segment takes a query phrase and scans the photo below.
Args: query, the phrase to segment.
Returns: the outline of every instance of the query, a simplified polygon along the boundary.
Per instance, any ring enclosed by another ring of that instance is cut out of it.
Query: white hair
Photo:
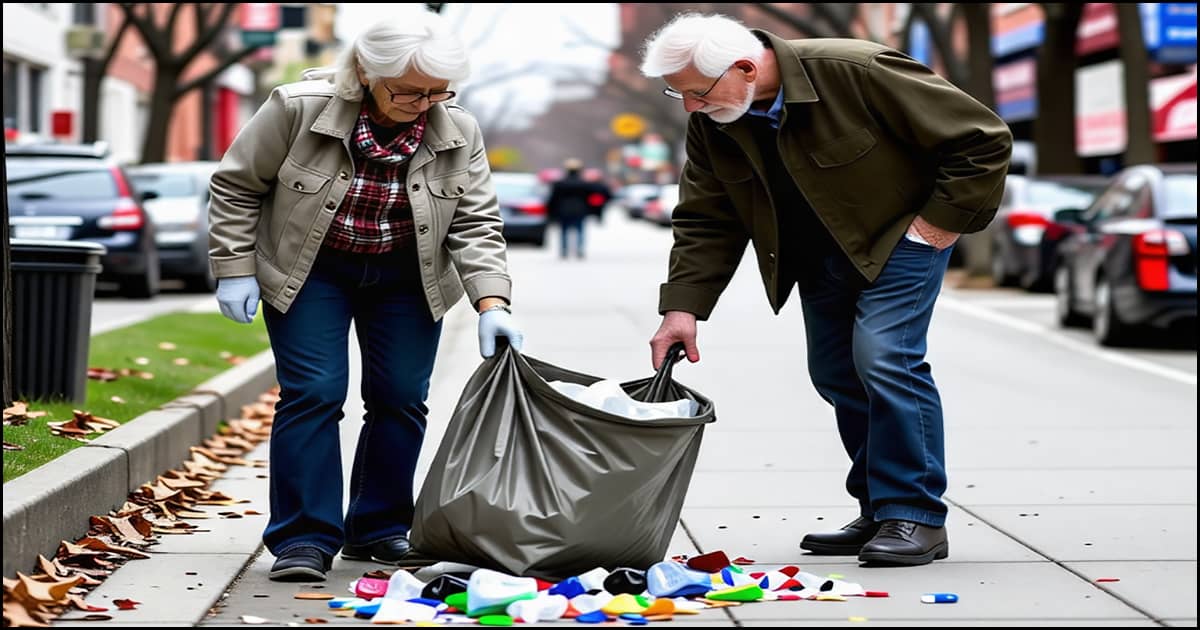
[[[446,80],[452,83],[464,80],[469,76],[469,61],[465,47],[440,16],[428,11],[409,16],[375,23],[360,34],[340,53],[333,66],[305,70],[303,79],[324,79],[335,85],[338,96],[349,101],[360,101],[363,97],[363,87],[357,74],[360,68],[371,86],[380,79],[401,77],[413,68],[429,77]]]
[[[720,14],[706,15],[695,13],[685,13],[677,16],[647,39],[643,51],[643,62],[640,69],[645,77],[655,78],[676,73],[692,64],[702,74],[708,77],[717,77],[739,59],[760,60],[764,51],[764,45],[748,28],[738,21]]]

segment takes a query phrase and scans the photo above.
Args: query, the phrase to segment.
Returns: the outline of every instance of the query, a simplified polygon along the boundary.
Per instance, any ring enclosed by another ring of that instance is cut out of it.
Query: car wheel
[[[1061,262],[1057,267],[1054,277],[1055,302],[1056,318],[1060,326],[1066,328],[1079,327],[1085,324],[1085,318],[1074,309],[1069,269]]]
[[[1105,346],[1121,346],[1127,344],[1133,336],[1133,327],[1123,322],[1117,314],[1112,297],[1111,284],[1104,278],[1099,278],[1095,288],[1095,313],[1093,319],[1093,333],[1099,343]]]
[[[1007,266],[1002,255],[997,251],[997,247],[993,244],[993,251],[991,255],[990,273],[994,284],[1001,287],[1012,286],[1014,283],[1013,275],[1008,272]]]
[[[197,293],[213,293],[216,289],[216,280],[209,269],[203,273],[191,275],[184,278],[185,288],[186,291]]]

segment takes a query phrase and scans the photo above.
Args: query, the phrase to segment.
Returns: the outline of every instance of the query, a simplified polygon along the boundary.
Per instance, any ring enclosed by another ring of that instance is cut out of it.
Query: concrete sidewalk
[[[835,573],[870,590],[890,592],[890,598],[758,603],[716,610],[673,622],[684,626],[917,625],[921,626],[998,625],[1195,626],[1197,617],[1195,387],[1069,355],[1069,351],[989,328],[962,312],[939,309],[931,337],[931,358],[947,410],[951,558],[920,568],[864,568],[855,559],[810,556],[797,548],[804,532],[836,529],[857,515],[842,486],[848,462],[838,440],[831,411],[808,384],[799,307],[791,303],[777,319],[769,316],[756,278],[740,271],[713,319],[701,328],[702,363],[677,366],[676,379],[714,398],[718,420],[708,431],[669,556],[723,550],[731,557],[745,556],[765,567],[791,564],[818,575]],[[650,374],[645,342],[659,322],[653,304],[670,233],[618,224],[593,233],[592,259],[559,264],[553,250],[512,252],[517,314],[527,333],[526,354],[575,370],[627,381]],[[322,602],[293,599],[294,594],[320,587],[340,595],[352,579],[379,565],[337,559],[324,585],[271,583],[265,576],[273,558],[259,547],[265,516],[200,521],[208,533],[163,538],[150,559],[129,562],[87,598],[92,604],[128,597],[144,603],[138,610],[114,612],[114,625],[240,625],[245,614],[285,624],[315,617],[346,625],[365,621],[331,618]],[[430,425],[417,475],[422,479],[466,379],[479,363],[474,314],[461,304],[448,314],[430,396]],[[260,468],[235,468],[213,487],[251,502],[237,507],[267,513],[267,484]],[[343,463],[349,465],[363,407],[353,384],[343,426]],[[920,595],[933,592],[956,592],[958,604],[923,605]],[[357,346],[351,343],[352,383],[357,383]],[[249,458],[267,458],[266,443]]]

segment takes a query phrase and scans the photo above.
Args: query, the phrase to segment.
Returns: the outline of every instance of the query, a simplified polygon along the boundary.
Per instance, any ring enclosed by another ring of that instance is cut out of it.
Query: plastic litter
[[[652,419],[693,417],[697,414],[698,404],[695,400],[685,399],[667,402],[643,402],[633,399],[617,381],[604,379],[587,386],[563,381],[548,381],[549,385],[564,395],[590,407],[631,419]]]
[[[958,603],[958,598],[957,594],[951,593],[932,593],[930,594],[925,594],[921,596],[921,602],[930,604],[947,603]]]

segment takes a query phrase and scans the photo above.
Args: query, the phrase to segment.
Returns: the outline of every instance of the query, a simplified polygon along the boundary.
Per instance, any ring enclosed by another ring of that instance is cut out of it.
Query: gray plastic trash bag
[[[554,380],[590,385],[601,378],[563,369],[504,348],[478,368],[465,387],[418,498],[410,538],[416,551],[423,556],[491,568],[515,575],[562,579],[599,567],[631,567],[645,569],[663,559],[676,526],[699,451],[704,425],[715,420],[712,401],[671,379],[672,365],[683,357],[682,344],[676,344],[654,377],[621,384],[633,398],[649,403],[691,398],[699,404],[696,417],[632,420],[578,403],[547,384]]]

